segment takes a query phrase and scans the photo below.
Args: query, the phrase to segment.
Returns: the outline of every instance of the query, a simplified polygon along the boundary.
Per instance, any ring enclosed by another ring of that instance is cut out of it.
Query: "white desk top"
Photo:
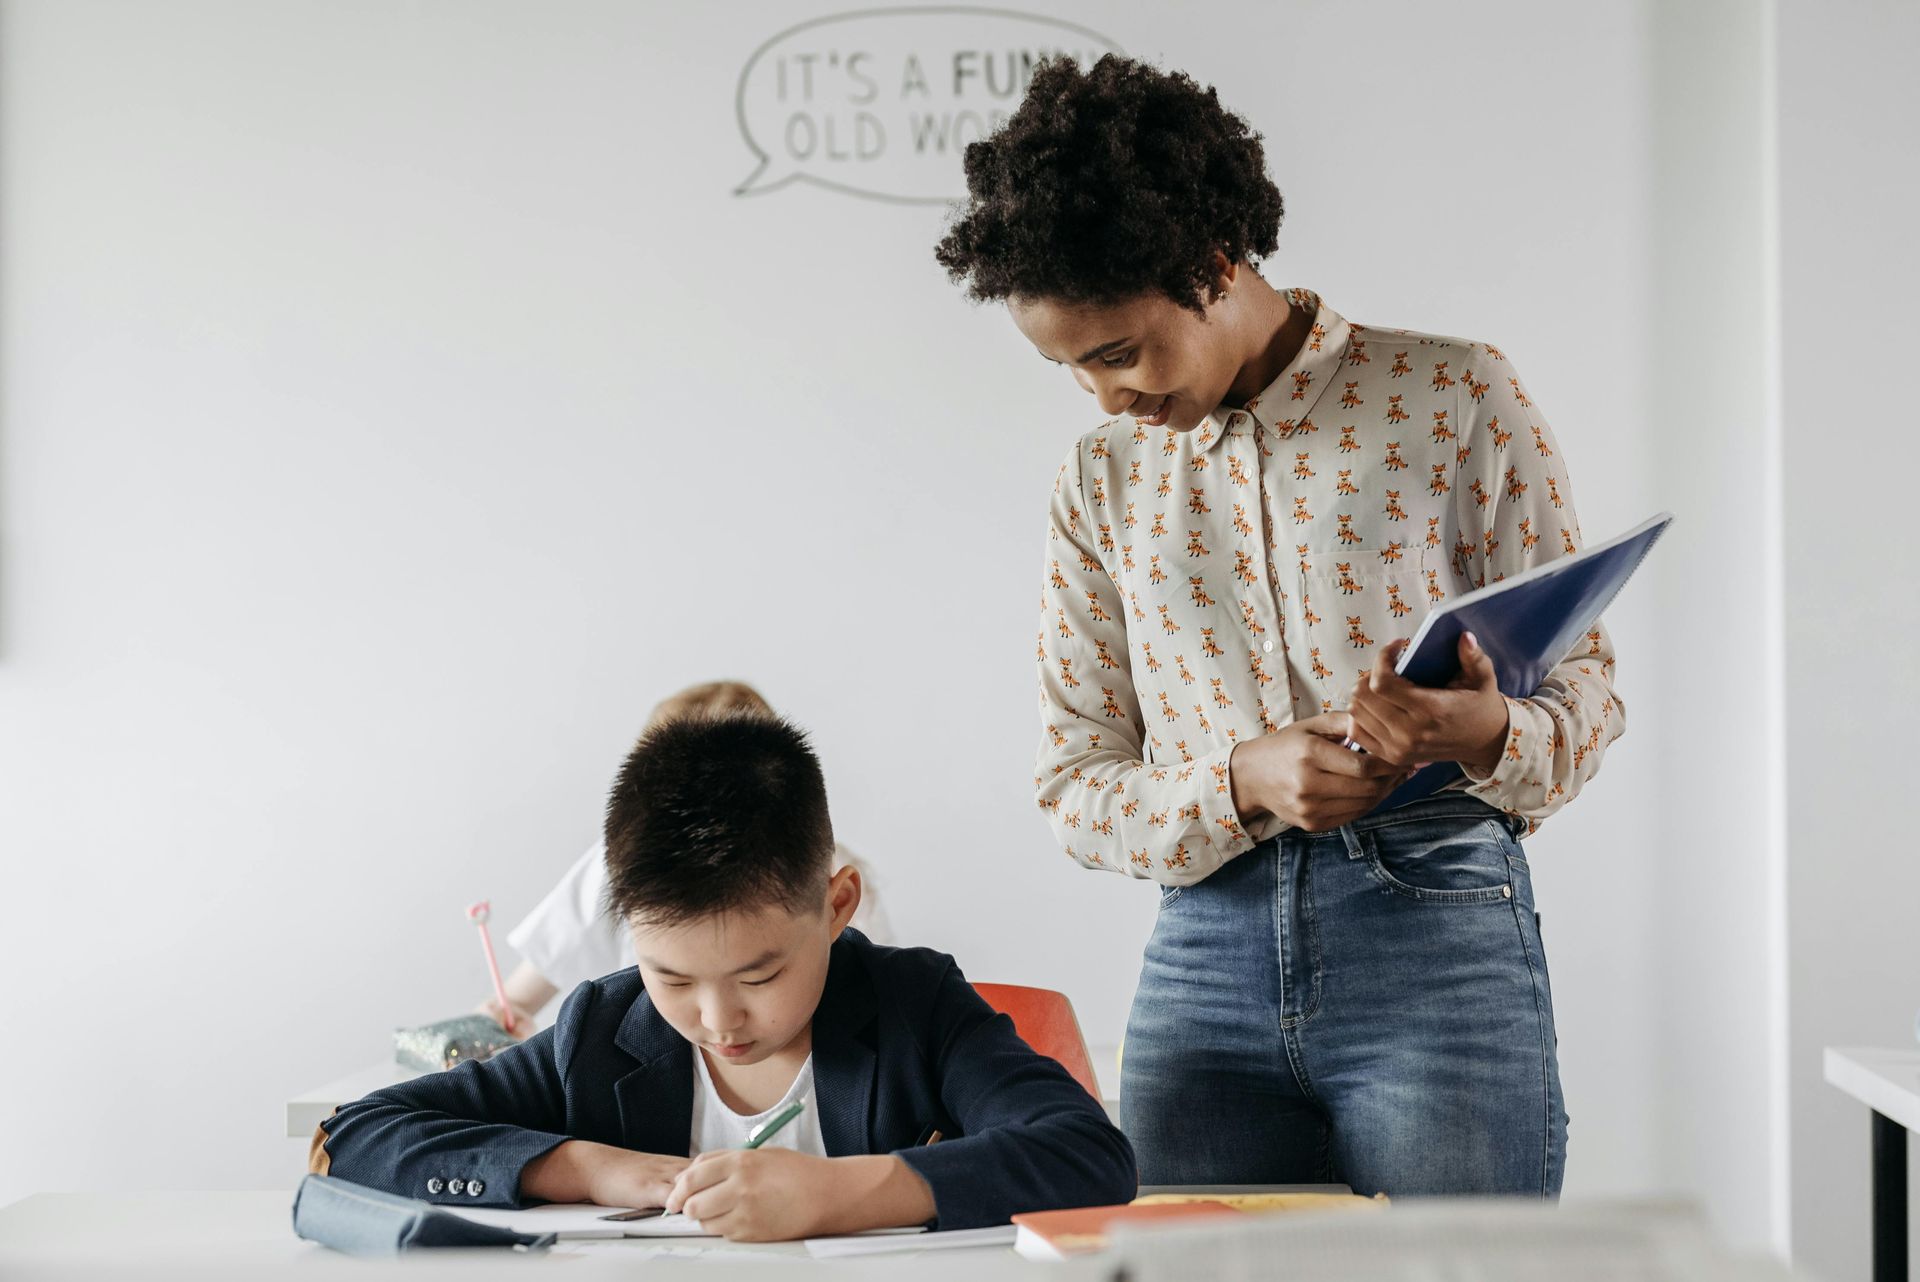
[[[291,1098],[286,1105],[286,1132],[289,1138],[308,1139],[323,1120],[342,1104],[358,1099],[376,1090],[421,1076],[420,1071],[387,1061],[369,1066]]]
[[[547,1255],[530,1256],[508,1251],[429,1251],[391,1261],[346,1257],[296,1238],[291,1229],[292,1190],[233,1192],[41,1193],[0,1209],[0,1276],[10,1281],[33,1278],[255,1278],[322,1269],[351,1269],[356,1280],[403,1276],[411,1282],[429,1278],[469,1279],[474,1269],[513,1268],[519,1275],[559,1267],[569,1279],[619,1278],[631,1282],[636,1267],[662,1248],[706,1247],[698,1277],[764,1279],[770,1263],[785,1267],[776,1271],[811,1278],[874,1278],[895,1270],[920,1282],[974,1282],[979,1279],[1043,1277],[1058,1282],[1092,1282],[1109,1277],[1112,1267],[1079,1260],[1070,1267],[1027,1262],[1006,1246],[836,1260],[813,1260],[801,1244],[731,1244],[708,1239],[635,1239],[619,1242],[565,1243]]]
[[[1117,1244],[1115,1255],[1050,1263],[1027,1262],[1006,1247],[816,1261],[792,1244],[753,1246],[718,1243],[693,1275],[703,1279],[765,1279],[773,1272],[814,1279],[907,1279],[911,1282],[1111,1282],[1121,1261],[1140,1282],[1188,1282],[1199,1276],[1230,1282],[1267,1282],[1282,1259],[1296,1263],[1299,1274],[1336,1282],[1405,1282],[1437,1276],[1550,1277],[1566,1282],[1631,1278],[1652,1282],[1790,1282],[1789,1270],[1776,1262],[1725,1252],[1693,1213],[1628,1202],[1547,1206],[1516,1201],[1410,1203],[1380,1216],[1250,1216],[1231,1226],[1163,1228]],[[471,1282],[475,1274],[509,1270],[524,1282],[530,1273],[582,1282],[631,1282],[663,1241],[603,1242],[580,1254],[437,1250],[391,1260],[344,1257],[293,1237],[289,1191],[39,1194],[0,1209],[0,1277],[7,1279],[160,1279],[164,1282],[245,1282],[331,1270],[356,1282]]]
[[[1828,1047],[1825,1051],[1825,1080],[1911,1131],[1920,1132],[1920,1048],[1899,1049],[1849,1047]]]
[[[417,1077],[421,1072],[389,1061],[372,1065],[290,1099],[286,1106],[286,1133],[289,1138],[309,1139],[320,1123],[341,1105],[358,1099],[375,1090]],[[1111,1045],[1091,1047],[1089,1051],[1108,1115],[1118,1124],[1118,1049]]]

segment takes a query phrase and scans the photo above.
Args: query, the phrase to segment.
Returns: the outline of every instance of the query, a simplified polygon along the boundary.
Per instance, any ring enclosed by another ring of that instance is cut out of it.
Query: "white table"
[[[317,1126],[339,1106],[361,1098],[372,1091],[420,1076],[422,1072],[388,1061],[366,1067],[289,1099],[286,1105],[286,1132],[289,1138],[309,1139]],[[1102,1044],[1088,1049],[1106,1110],[1117,1125],[1119,1116],[1119,1084],[1118,1047]]]
[[[421,1071],[387,1061],[369,1066],[291,1098],[286,1103],[286,1132],[289,1138],[309,1139],[322,1121],[341,1105],[361,1098],[373,1091],[418,1077]]]
[[[1904,1282],[1908,1278],[1907,1167],[1907,1131],[1920,1130],[1920,1049],[1894,1049],[1831,1047],[1825,1049],[1825,1080],[1865,1104],[1871,1109],[1871,1130],[1873,1276],[1876,1282]]]
[[[39,1193],[0,1209],[0,1277],[10,1282],[31,1278],[251,1279],[330,1269],[350,1271],[354,1279],[470,1279],[475,1270],[510,1269],[523,1279],[530,1270],[587,1282],[604,1277],[630,1282],[650,1251],[673,1241],[658,1239],[594,1244],[591,1253],[555,1252],[532,1256],[501,1250],[421,1252],[401,1260],[368,1260],[343,1256],[295,1238],[291,1226],[292,1191],[56,1193]],[[733,1245],[706,1239],[679,1239],[677,1244],[710,1246],[715,1257],[699,1260],[694,1277],[764,1279],[777,1274],[819,1279],[901,1276],[928,1282],[970,1282],[974,1279],[1048,1279],[1054,1282],[1110,1282],[1112,1262],[1075,1261],[1069,1266],[1039,1264],[1022,1259],[1005,1246],[838,1260],[812,1260],[800,1244]]]
[[[1505,1201],[1411,1203],[1380,1215],[1248,1216],[1242,1221],[1152,1231],[1104,1256],[1051,1263],[1027,1262],[1006,1247],[816,1261],[791,1243],[749,1248],[725,1244],[685,1277],[752,1282],[779,1276],[924,1282],[1114,1282],[1123,1274],[1143,1282],[1272,1282],[1283,1260],[1300,1264],[1300,1275],[1335,1282],[1407,1282],[1435,1277],[1550,1277],[1559,1282],[1642,1279],[1652,1282],[1794,1282],[1788,1270],[1776,1261],[1735,1255],[1714,1241],[1697,1213],[1626,1203],[1549,1206]],[[381,1261],[342,1256],[296,1239],[290,1229],[291,1192],[124,1192],[35,1195],[0,1210],[0,1277],[9,1282],[91,1279],[232,1282],[326,1273],[356,1282],[472,1282],[475,1276],[558,1277],[574,1282],[632,1282],[636,1276],[680,1276],[664,1261],[650,1269],[644,1240],[579,1255],[437,1250]]]

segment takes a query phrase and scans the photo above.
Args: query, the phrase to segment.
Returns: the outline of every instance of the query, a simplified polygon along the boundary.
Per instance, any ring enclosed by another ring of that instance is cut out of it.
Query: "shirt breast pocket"
[[[1343,545],[1299,553],[1292,564],[1299,598],[1293,604],[1309,649],[1303,660],[1321,690],[1323,708],[1344,708],[1357,677],[1372,666],[1379,647],[1399,638],[1413,636],[1443,589],[1444,558],[1440,550],[1389,542],[1380,544]]]

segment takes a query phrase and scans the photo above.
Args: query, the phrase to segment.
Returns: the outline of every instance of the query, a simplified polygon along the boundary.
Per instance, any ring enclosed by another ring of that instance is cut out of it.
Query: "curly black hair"
[[[969,197],[936,250],[937,259],[976,302],[1019,297],[1105,305],[1154,291],[1198,312],[1211,292],[1213,252],[1221,251],[1231,262],[1256,261],[1274,251],[1284,209],[1280,192],[1266,174],[1260,136],[1220,104],[1213,87],[1110,53],[1084,72],[1071,58],[1055,57],[1037,65],[1023,103],[997,131],[967,147],[964,158]]]

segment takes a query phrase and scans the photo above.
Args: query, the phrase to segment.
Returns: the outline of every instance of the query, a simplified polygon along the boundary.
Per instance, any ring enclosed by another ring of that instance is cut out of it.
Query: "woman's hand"
[[[1421,687],[1400,676],[1393,668],[1408,642],[1401,639],[1379,649],[1373,668],[1356,684],[1348,712],[1352,722],[1351,737],[1374,757],[1395,765],[1413,767],[1439,761],[1454,761],[1488,775],[1498,766],[1509,728],[1509,712],[1492,663],[1470,633],[1464,633],[1458,642],[1461,671],[1446,687]]]
[[[523,1197],[562,1203],[588,1202],[603,1206],[640,1208],[664,1206],[678,1176],[690,1165],[687,1157],[636,1152],[609,1145],[575,1140],[564,1142],[526,1165],[521,1174],[520,1191]]]
[[[1333,830],[1368,813],[1411,773],[1403,767],[1377,757],[1356,753],[1342,746],[1351,724],[1347,713],[1334,712],[1294,722],[1276,733],[1240,743],[1229,757],[1232,800],[1243,822],[1267,812],[1304,831],[1315,832]]]

